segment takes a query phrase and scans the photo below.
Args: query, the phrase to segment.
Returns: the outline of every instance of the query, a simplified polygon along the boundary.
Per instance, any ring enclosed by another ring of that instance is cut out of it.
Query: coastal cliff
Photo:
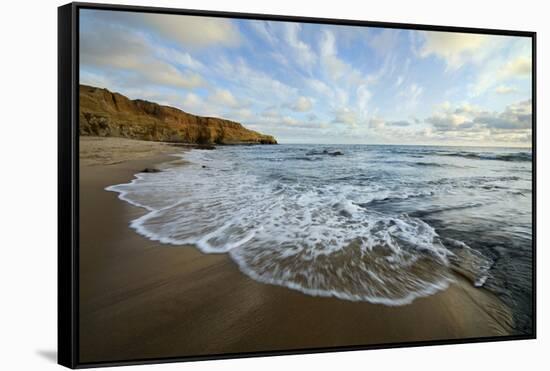
[[[187,113],[176,108],[161,105],[143,100],[132,100],[118,93],[113,93],[106,89],[84,85],[80,85],[80,96],[79,131],[81,136],[120,137],[143,140],[182,143],[211,144],[277,144],[273,136],[263,134],[247,129],[239,123],[219,118],[199,116]]]

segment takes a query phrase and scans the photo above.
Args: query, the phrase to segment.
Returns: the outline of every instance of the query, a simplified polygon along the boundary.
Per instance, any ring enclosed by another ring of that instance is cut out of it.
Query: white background
[[[55,364],[56,348],[56,173],[57,145],[56,141],[57,29],[57,6],[64,3],[55,0],[29,1],[10,0],[2,3],[0,57],[1,74],[0,85],[0,227],[0,285],[0,370],[38,370],[61,369]],[[548,242],[549,173],[544,169],[549,160],[549,131],[546,125],[548,97],[545,90],[549,83],[550,24],[544,1],[507,1],[456,0],[452,1],[390,0],[365,1],[357,0],[318,1],[278,0],[256,1],[238,0],[224,1],[220,0],[152,1],[118,1],[127,4],[336,18],[525,30],[538,32],[538,214],[538,340],[322,354],[129,367],[125,369],[186,370],[226,370],[345,369],[470,370],[523,370],[548,368],[550,347],[548,288],[550,265],[547,252]]]

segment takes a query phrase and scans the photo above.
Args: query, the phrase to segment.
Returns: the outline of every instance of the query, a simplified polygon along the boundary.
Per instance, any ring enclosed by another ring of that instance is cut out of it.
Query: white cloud
[[[126,78],[126,83],[134,87],[149,84],[155,84],[190,89],[207,85],[199,73],[188,69],[183,71],[172,64],[158,57],[155,49],[141,34],[132,32],[121,32],[112,25],[107,25],[91,32],[81,32],[80,55],[80,65],[104,68],[111,68],[123,71],[130,75]],[[170,51],[162,50],[162,56],[169,55]],[[190,59],[186,63],[198,63]]]
[[[530,132],[532,125],[532,103],[530,99],[529,100],[521,101],[507,106],[503,112],[483,112],[477,115],[473,119],[474,123],[480,124],[491,128],[507,130],[512,129],[528,129]]]
[[[212,66],[213,73],[227,81],[239,86],[240,96],[246,96],[247,100],[253,102],[264,105],[267,102],[273,102],[274,100],[278,103],[286,102],[291,99],[297,96],[297,89],[286,84],[272,77],[267,73],[250,67],[244,59],[240,58],[234,60],[230,60],[226,58],[220,58],[214,66]]]
[[[276,108],[278,107],[269,107],[262,112],[262,116],[269,119],[277,119],[281,117],[281,115],[279,109]]]
[[[437,130],[459,130],[461,125],[469,122],[469,117],[455,112],[447,111],[437,112],[432,115],[426,119],[426,122],[430,124]]]
[[[302,96],[301,95],[293,105],[291,105],[291,109],[296,112],[306,112],[311,110],[313,106],[313,103],[311,99],[307,97]]]
[[[253,111],[248,108],[242,108],[229,112],[227,115],[231,120],[238,121],[238,122],[247,121],[252,119],[255,118]]]
[[[532,69],[532,61],[530,57],[520,56],[502,66],[498,73],[501,79],[514,78],[524,78],[531,77]]]
[[[309,114],[306,122],[295,117],[288,115],[282,115],[279,108],[272,106],[264,110],[259,117],[253,118],[257,123],[261,123],[261,127],[266,129],[271,132],[276,132],[280,130],[287,132],[288,129],[321,129],[325,124],[316,122],[317,117],[314,113]],[[259,129],[260,125],[253,125]]]
[[[187,93],[184,98],[182,102],[182,109],[187,112],[193,113],[201,111],[204,107],[204,103],[202,99],[196,94],[192,93]]]
[[[318,94],[331,98],[333,97],[333,92],[331,88],[324,82],[320,80],[312,78],[308,78],[310,79],[306,79],[306,84],[309,88],[313,90]]]
[[[274,60],[278,63],[286,67],[289,67],[289,63],[290,65],[288,58],[281,53],[279,52],[271,52],[270,54],[273,59]]]
[[[298,120],[289,116],[284,116],[286,117],[283,117],[281,121],[282,121],[283,124],[288,125],[294,126],[299,124],[302,123]]]
[[[531,74],[530,39],[506,36],[459,33],[426,31],[420,32],[424,39],[419,51],[419,55],[424,58],[433,55],[444,60],[448,71],[455,71],[467,64],[475,66],[474,74],[475,80],[470,86],[470,97],[475,97],[512,79],[529,78]]]
[[[148,57],[151,50],[150,46],[145,38],[133,32],[123,33],[119,32],[111,26],[106,28],[101,28],[94,32],[85,31],[80,33],[80,61],[81,65],[107,66],[111,66],[119,68],[127,68],[131,67],[137,63],[136,58],[142,59]]]
[[[164,37],[182,44],[182,46],[201,48],[214,45],[230,47],[238,46],[241,42],[241,37],[238,29],[229,19],[195,16],[187,16],[183,19],[178,15],[173,15],[153,13],[144,13],[137,16],[133,15],[134,18],[141,18],[142,23],[149,26],[152,30]]]
[[[335,87],[333,91],[334,95],[334,101],[332,105],[333,106],[342,107],[346,107],[350,105],[351,105],[350,100],[350,91],[344,87]]]
[[[287,43],[291,48],[294,52],[294,55],[299,65],[308,70],[311,68],[316,61],[316,55],[313,51],[311,47],[306,43],[300,39],[299,34],[301,30],[301,25],[297,23],[286,22],[283,25],[284,36]]]
[[[369,120],[369,127],[375,129],[379,130],[384,128],[385,124],[385,122],[382,118],[374,117]]]
[[[418,105],[420,98],[424,91],[423,87],[422,87],[415,83],[412,83],[403,89],[399,92],[398,96],[402,102],[402,106],[408,109],[413,109]]]
[[[513,87],[505,85],[500,85],[495,88],[495,93],[503,95],[515,93],[517,92],[517,89]]]
[[[496,112],[484,110],[479,107],[466,104],[459,106],[454,109],[446,105],[425,120],[425,122],[431,125],[435,131],[444,132],[455,132],[455,135],[462,133],[465,135],[475,136],[475,133],[488,132],[495,132],[510,131],[531,132],[532,124],[532,103],[530,99],[509,105],[502,112]]]
[[[367,39],[370,46],[380,55],[385,56],[392,52],[396,49],[399,38],[400,30],[392,29],[383,29],[376,33],[370,33]]]
[[[205,67],[203,63],[194,58],[188,53],[179,51],[175,49],[169,49],[157,48],[156,54],[164,60],[170,62],[189,68],[196,71],[204,71]]]
[[[403,120],[387,121],[379,117],[374,117],[369,120],[369,127],[374,129],[379,130],[387,128],[403,128],[412,125],[409,121],[405,120]]]
[[[113,35],[118,33],[139,32],[148,31],[158,38],[178,43],[180,47],[193,48],[200,48],[212,46],[231,47],[239,46],[242,41],[242,37],[237,26],[229,19],[199,16],[187,16],[153,13],[119,12],[96,10],[83,10],[80,17],[85,16],[85,20],[95,23],[92,31],[100,31],[107,26],[114,30]]]
[[[350,125],[353,127],[357,126],[358,120],[358,116],[356,112],[348,108],[343,108],[336,110],[334,113],[333,123],[342,123]]]
[[[491,63],[487,63],[479,73],[477,80],[473,86],[472,92],[474,96],[479,95],[494,87],[497,92],[503,94],[503,89],[499,89],[499,84],[501,87],[504,83],[516,80],[527,79],[531,78],[532,62],[531,58],[523,55],[520,55],[510,59],[495,58]]]
[[[320,45],[320,52],[323,64],[329,75],[332,80],[338,80],[351,70],[351,67],[343,61],[337,57],[336,41],[333,33],[327,30],[326,29],[323,33]]]
[[[365,84],[363,84],[358,87],[356,91],[357,101],[359,111],[359,115],[362,120],[365,120],[368,114],[368,109],[370,100],[372,96],[372,93],[370,92]]]
[[[386,122],[387,127],[388,126],[395,127],[406,127],[411,125],[412,124],[408,121],[404,120],[398,120],[396,121],[390,121]]]
[[[266,21],[251,20],[249,24],[252,28],[262,39],[266,41],[271,45],[275,45],[277,42],[277,38],[273,33],[271,29],[271,23]]]
[[[487,35],[431,31],[422,31],[421,33],[424,37],[424,42],[420,50],[420,56],[423,57],[434,55],[445,60],[447,67],[451,70],[455,70],[463,66],[465,63],[481,61],[487,54],[488,49],[494,47],[496,37],[492,37]]]
[[[335,35],[331,30],[325,29],[321,35],[319,45],[321,66],[326,76],[326,82],[313,79],[308,80],[308,85],[320,94],[324,95],[328,103],[335,115],[333,122],[351,124],[354,126],[366,120],[369,112],[369,104],[372,94],[369,88],[371,81],[368,77],[365,77],[361,71],[345,61],[338,56],[337,43]]]
[[[376,84],[384,80],[388,81],[393,81],[398,70],[400,75],[406,75],[408,71],[410,60],[411,59],[407,58],[404,64],[402,62],[395,53],[388,53],[383,59],[382,63],[378,69],[369,74],[365,76],[364,81],[369,84]]]
[[[214,103],[212,104],[228,107],[234,108],[238,108],[243,106],[243,104],[239,102],[229,90],[223,89],[217,89],[213,90],[215,91],[208,97],[209,102]]]
[[[404,78],[401,74],[401,76],[398,76],[395,82],[395,87],[400,87],[404,80]]]
[[[142,64],[138,63],[134,66],[134,70],[142,75],[139,78],[141,81],[142,77],[144,81],[166,86],[171,86],[189,89],[205,86],[207,84],[200,75],[191,71],[181,72],[173,66],[159,61],[154,61]]]

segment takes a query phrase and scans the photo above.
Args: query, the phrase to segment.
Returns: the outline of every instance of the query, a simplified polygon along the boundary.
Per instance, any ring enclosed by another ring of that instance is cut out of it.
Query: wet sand
[[[310,296],[286,288],[259,283],[245,276],[226,254],[204,254],[192,247],[175,247],[148,240],[129,228],[129,221],[144,214],[143,210],[118,199],[117,194],[103,190],[107,186],[130,181],[137,172],[175,159],[170,153],[184,150],[167,144],[108,138],[82,138],[81,143],[80,180],[80,362],[128,360],[165,357],[209,355],[243,352],[287,350],[339,346],[370,345],[399,342],[452,339],[505,335],[511,331],[511,314],[496,296],[484,289],[474,287],[460,275],[447,290],[428,297],[415,300],[412,304],[397,307]]]

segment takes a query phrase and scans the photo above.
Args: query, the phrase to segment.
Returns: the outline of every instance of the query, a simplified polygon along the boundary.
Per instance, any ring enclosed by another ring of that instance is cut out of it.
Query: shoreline
[[[467,280],[459,276],[447,289],[430,296],[415,299],[410,305],[396,306],[348,301],[329,297],[311,296],[283,287],[257,282],[245,275],[227,254],[204,254],[194,247],[165,245],[145,238],[129,227],[130,221],[144,214],[145,210],[118,199],[118,193],[103,190],[108,186],[128,182],[142,169],[162,166],[174,160],[172,154],[181,152],[181,146],[152,142],[80,138],[95,145],[88,157],[85,146],[80,172],[80,361],[85,362],[216,354],[339,346],[372,345],[396,342],[475,338],[511,334],[511,311],[493,294],[486,289],[473,287]],[[124,148],[123,156],[109,155],[105,143],[116,143],[116,148]],[[102,154],[101,162],[92,155],[98,151]],[[128,160],[134,157],[138,152],[140,159]]]

